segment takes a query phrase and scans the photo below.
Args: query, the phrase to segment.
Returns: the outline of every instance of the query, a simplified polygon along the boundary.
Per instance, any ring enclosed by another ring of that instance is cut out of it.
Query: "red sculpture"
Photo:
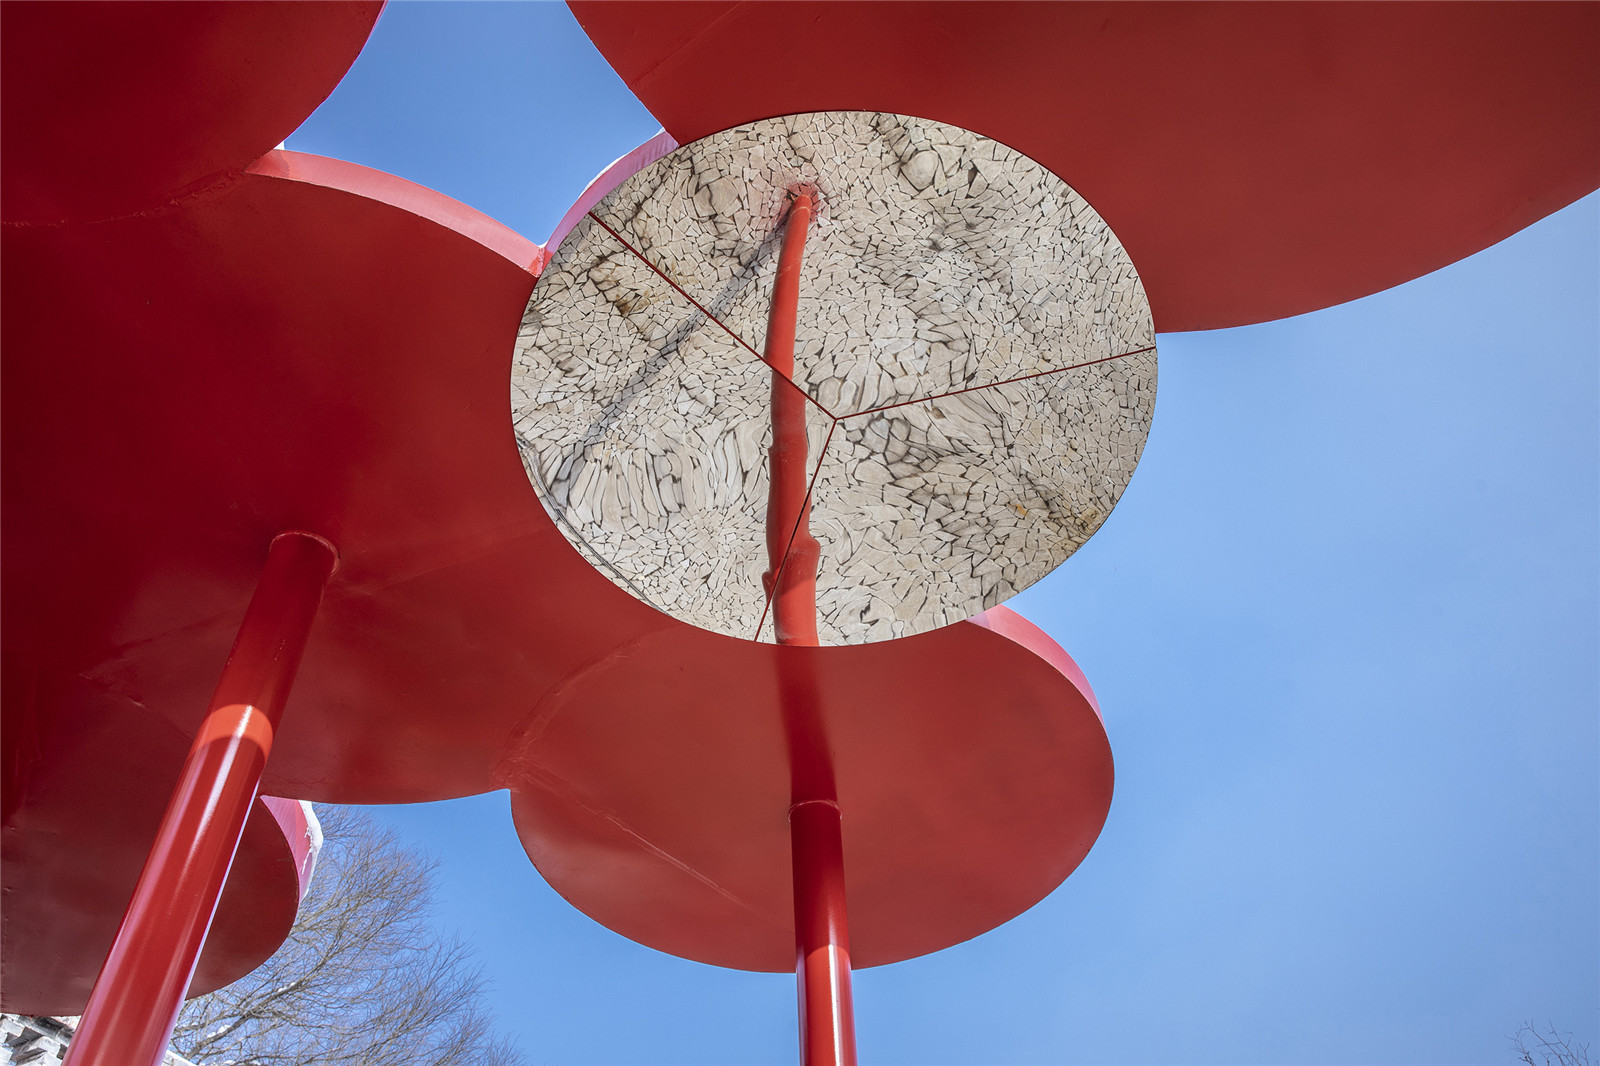
[[[981,931],[1048,892],[1091,844],[1110,794],[1110,759],[1088,689],[1063,655],[1003,612],[913,638],[856,648],[774,648],[712,635],[662,616],[598,576],[552,525],[522,474],[505,414],[508,355],[545,250],[440,194],[351,164],[272,150],[335,85],[379,13],[375,4],[4,5],[3,20],[3,668],[7,1002],[16,988],[81,987],[112,945],[86,936],[46,975],[14,951],[75,897],[94,922],[132,883],[46,900],[40,886],[136,866],[155,834],[98,842],[46,872],[25,849],[29,818],[79,826],[112,805],[158,803],[174,783],[102,771],[103,747],[44,744],[47,738],[128,736],[129,758],[171,767],[160,737],[214,741],[201,727],[248,602],[285,589],[263,565],[276,535],[304,529],[338,550],[293,693],[258,781],[215,773],[197,786],[231,783],[235,817],[181,841],[216,860],[173,881],[187,910],[130,912],[114,952],[172,975],[164,1001],[84,1018],[73,1062],[155,1062],[196,954],[178,950],[179,930],[206,930],[223,959],[258,959],[299,893],[271,826],[244,827],[255,792],[363,804],[443,798],[514,784],[520,832],[591,839],[580,791],[601,782],[659,825],[600,861],[546,873],[639,940],[706,958],[721,950],[718,930],[636,911],[623,888],[644,866],[672,893],[651,841],[704,832],[722,862],[745,863],[771,913],[786,913],[771,827],[737,826],[736,810],[699,810],[672,778],[697,764],[681,750],[620,778],[591,763],[614,729],[662,728],[650,707],[675,707],[712,767],[744,759],[785,811],[789,800],[776,657],[808,663],[815,705],[832,728],[861,730],[835,777],[864,803],[897,757],[957,847],[985,847],[960,804],[1008,779],[1058,805],[973,859],[1000,864],[1012,885],[940,924],[912,913],[876,917],[871,887],[850,886],[859,963],[907,956]],[[1593,5],[983,6],[818,5],[575,5],[580,21],[678,142],[772,114],[830,109],[900,111],[959,124],[1025,151],[1081,190],[1122,237],[1142,273],[1161,330],[1211,328],[1298,313],[1372,292],[1456,260],[1567,204],[1600,184],[1599,14]],[[957,733],[988,712],[1000,723],[961,788],[943,792],[950,751],[904,751],[892,723],[923,716]],[[1010,760],[1043,714],[1083,763],[1068,789],[1042,766],[1018,773]],[[847,814],[842,846],[847,870],[915,869],[927,856],[909,839],[853,842]],[[791,925],[724,961],[766,968]],[[273,916],[260,923],[228,917],[236,896]],[[838,721],[845,692],[873,715]],[[182,803],[169,809],[162,840],[175,840]],[[146,870],[147,885],[174,874],[158,857]]]

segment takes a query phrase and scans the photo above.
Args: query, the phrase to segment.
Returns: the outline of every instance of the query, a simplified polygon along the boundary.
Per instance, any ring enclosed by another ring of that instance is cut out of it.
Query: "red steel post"
[[[122,922],[66,1056],[69,1066],[156,1066],[164,1054],[261,779],[279,720],[327,581],[337,562],[332,544],[310,533],[286,532],[276,537],[217,687],[193,744]]]
[[[808,661],[789,656],[782,685],[791,770],[790,827],[802,1066],[854,1066],[856,1061],[840,811],[835,798],[832,768]],[[820,546],[809,530],[807,399],[792,382],[800,266],[813,206],[810,195],[801,192],[795,199],[788,216],[771,302],[764,357],[772,369],[773,442],[769,451],[770,481],[766,533],[770,568],[764,577],[778,644],[797,647],[817,647],[816,591]]]
[[[834,801],[808,800],[794,804],[790,811],[802,1066],[854,1066],[856,1060],[840,810]]]
[[[807,412],[808,400],[790,380],[794,372],[794,344],[800,268],[812,210],[811,196],[803,193],[796,197],[787,220],[770,309],[764,357],[772,369],[772,408],[773,440],[769,452],[770,480],[766,532],[770,568],[763,580],[769,597],[777,642],[816,647],[816,581],[820,546],[809,530]]]

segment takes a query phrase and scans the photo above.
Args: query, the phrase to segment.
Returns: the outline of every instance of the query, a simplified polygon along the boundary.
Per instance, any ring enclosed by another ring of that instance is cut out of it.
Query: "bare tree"
[[[434,933],[428,920],[433,903],[435,862],[403,845],[359,810],[319,805],[325,838],[313,881],[288,940],[265,964],[243,980],[186,1004],[173,1037],[173,1050],[204,1066],[410,1066],[416,1062],[450,1066],[515,1066],[523,1059],[507,1042],[496,1036],[484,1000],[485,982],[463,943]]]
[[[1531,1022],[1523,1025],[1512,1037],[1513,1046],[1518,1055],[1518,1061],[1529,1066],[1590,1066],[1591,1061],[1587,1044],[1575,1044],[1571,1033],[1561,1034],[1550,1024],[1545,1033],[1540,1033]]]

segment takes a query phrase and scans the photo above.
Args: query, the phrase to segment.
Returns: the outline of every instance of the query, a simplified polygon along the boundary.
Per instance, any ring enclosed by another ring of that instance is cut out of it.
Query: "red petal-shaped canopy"
[[[603,584],[552,529],[520,468],[509,421],[509,359],[538,248],[469,208],[398,178],[335,161],[275,152],[243,176],[165,209],[94,225],[16,228],[7,232],[4,301],[5,674],[14,686],[49,665],[164,715],[187,734],[203,714],[272,535],[283,528],[307,528],[333,539],[342,553],[269,766],[266,790],[303,798],[366,801],[414,800],[482,791],[498,746],[537,692],[589,656],[615,619],[606,611],[565,618],[586,596],[551,572],[544,544],[570,556],[567,579]],[[623,613],[651,614],[618,592]]]
[[[574,1],[570,6],[597,47],[678,143],[777,114],[832,110],[891,111],[949,122],[1001,141],[1043,163],[1086,197],[1114,229],[1139,269],[1161,331],[1219,328],[1288,316],[1357,298],[1429,272],[1492,244],[1596,188],[1600,174],[1600,4],[867,3],[756,4]]]
[[[650,636],[541,698],[498,778],[512,789],[512,811],[528,854],[555,889],[598,922],[641,943],[705,963],[782,972],[795,966],[789,815],[792,777],[810,747],[795,731],[820,731],[842,818],[852,960],[856,966],[879,965],[932,952],[984,933],[1038,902],[1078,866],[1096,839],[1109,809],[1113,780],[1111,751],[1088,685],[1074,663],[1047,636],[1002,606],[983,619],[881,643],[818,649],[755,644],[680,626]]]
[[[364,44],[383,4],[375,0],[297,4],[253,0],[222,4],[134,2],[85,6],[68,2],[6,4],[0,17],[3,53],[0,134],[5,166],[0,212],[6,222],[48,223],[95,219],[149,209],[238,173],[294,130],[337,84]]]

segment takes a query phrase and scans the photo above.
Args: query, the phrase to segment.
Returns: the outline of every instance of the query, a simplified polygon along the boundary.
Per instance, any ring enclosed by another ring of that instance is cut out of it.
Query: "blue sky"
[[[1010,604],[1051,633],[1083,666],[1103,705],[1118,767],[1117,795],[1102,839],[1077,873],[1040,906],[987,936],[935,955],[856,975],[860,1055],[866,1063],[1510,1063],[1508,1036],[1528,1019],[1600,1044],[1600,198],[1592,196],[1471,259],[1382,294],[1290,320],[1224,331],[1160,336],[1160,391],[1150,445],[1121,505],[1084,550]],[[346,80],[287,145],[383,169],[446,192],[541,242],[590,177],[658,129],[559,4],[391,4]],[[793,977],[717,970],[632,945],[571,908],[545,886],[518,846],[503,793],[445,803],[376,809],[386,824],[442,859],[440,924],[473,942],[493,983],[499,1021],[536,1063],[782,1063],[796,1060]]]

